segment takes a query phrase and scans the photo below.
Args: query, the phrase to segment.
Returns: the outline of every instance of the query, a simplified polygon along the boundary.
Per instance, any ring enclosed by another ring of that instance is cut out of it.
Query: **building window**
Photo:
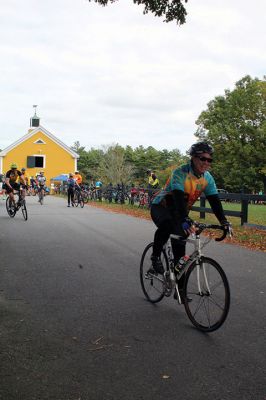
[[[27,168],[44,168],[45,166],[45,156],[40,156],[35,155],[37,156],[28,156],[27,159]]]

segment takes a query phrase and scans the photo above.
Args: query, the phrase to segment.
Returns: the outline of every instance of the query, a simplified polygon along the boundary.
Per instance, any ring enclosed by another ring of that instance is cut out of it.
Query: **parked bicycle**
[[[82,187],[81,191],[81,195],[83,200],[85,204],[88,203],[89,199],[89,193],[87,189],[83,189]]]
[[[199,223],[195,223],[197,230],[195,236],[186,240],[188,242],[194,244],[195,249],[188,257],[180,272],[176,276],[175,271],[174,259],[170,239],[180,240],[182,238],[177,235],[172,235],[163,249],[161,260],[165,269],[164,275],[160,275],[155,272],[152,267],[151,256],[153,249],[153,243],[150,243],[145,249],[142,256],[140,266],[140,278],[142,289],[147,299],[152,303],[156,303],[160,301],[165,297],[169,297],[174,291],[174,296],[177,300],[178,304],[184,304],[185,310],[190,320],[195,327],[201,331],[210,332],[214,331],[222,326],[228,314],[230,305],[230,290],[228,281],[225,273],[220,265],[214,260],[202,254],[202,250],[211,240],[211,238],[206,239],[205,243],[201,243],[201,234],[205,229],[223,230],[223,236],[214,239],[220,241],[224,240],[227,234],[232,235],[231,229],[228,231],[219,225],[210,225]],[[183,287],[179,288],[178,283],[184,274]]]
[[[144,189],[140,189],[138,198],[139,202],[138,207],[141,208],[149,208],[149,198],[148,194]]]
[[[22,192],[23,188],[19,188],[21,189],[18,191],[14,191],[14,201],[11,201],[10,203],[10,197],[8,196],[6,200],[6,208],[8,215],[12,218],[14,218],[17,212],[21,209],[24,220],[26,220],[28,219],[28,215],[26,206],[26,202],[24,198],[22,196]]]

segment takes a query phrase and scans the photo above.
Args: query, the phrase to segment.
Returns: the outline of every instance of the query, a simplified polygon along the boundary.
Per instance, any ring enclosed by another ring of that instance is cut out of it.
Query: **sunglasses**
[[[211,163],[213,162],[213,159],[211,158],[207,158],[202,156],[198,156],[196,157],[200,159],[200,161],[204,162],[208,161],[206,162]]]

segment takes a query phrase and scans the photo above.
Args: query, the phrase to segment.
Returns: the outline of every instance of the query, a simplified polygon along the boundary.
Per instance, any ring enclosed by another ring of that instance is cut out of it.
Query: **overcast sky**
[[[100,147],[107,144],[118,143],[123,146],[130,145],[134,148],[138,146],[173,149],[178,148],[183,154],[195,140],[196,119],[215,96],[224,94],[225,89],[233,89],[235,83],[247,74],[262,79],[266,72],[265,29],[266,1],[262,0],[251,1],[245,0],[189,0],[187,4],[187,23],[179,28],[175,23],[165,23],[151,14],[143,15],[143,7],[133,4],[133,0],[121,0],[104,8],[84,0],[0,0],[0,80],[1,84],[0,99],[0,149],[4,148],[28,132],[30,118],[34,113],[32,105],[38,104],[37,113],[41,118],[41,125],[71,147],[76,140],[88,149]]]

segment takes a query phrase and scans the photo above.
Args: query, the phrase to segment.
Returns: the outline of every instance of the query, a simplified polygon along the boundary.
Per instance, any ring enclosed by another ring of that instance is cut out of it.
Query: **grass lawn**
[[[234,231],[234,235],[232,239],[225,239],[226,242],[243,246],[252,249],[266,252],[266,230],[240,226],[240,218],[234,217],[228,217],[233,226]],[[150,215],[149,210],[135,207],[137,206],[115,204],[106,202],[94,202],[90,201],[88,205],[99,207],[101,207],[112,212],[123,213],[140,218],[150,219]],[[266,226],[266,205],[256,205],[250,204],[248,210],[248,223]],[[190,217],[195,220],[208,223],[217,223],[215,216],[206,213],[206,220],[200,220],[198,212],[191,211]],[[225,210],[232,210],[241,211],[241,204],[235,203],[227,203],[223,202],[223,206]]]
[[[266,252],[266,230],[249,227],[240,225],[240,218],[231,216],[227,219],[232,223],[234,231],[234,236],[231,240],[227,238],[227,242],[231,241],[233,243],[241,245],[252,249],[261,250]],[[254,224],[266,227],[266,205],[249,204],[248,209],[248,224]],[[222,202],[224,210],[241,211],[241,203],[236,203]],[[214,215],[210,214],[206,214],[206,219],[201,221],[206,221],[206,223],[216,223],[217,221]],[[191,211],[190,215],[192,219],[199,220],[199,213]]]
[[[248,223],[253,224],[261,225],[266,227],[266,205],[249,204],[248,207]],[[241,211],[241,205],[240,203],[236,203],[222,202],[224,210],[237,211]],[[240,218],[234,217],[228,217],[231,222],[235,225],[240,225]],[[195,202],[195,206],[200,206],[199,202]],[[209,205],[207,201],[205,206],[209,208]],[[195,215],[198,214],[199,216],[199,213],[195,213]]]

